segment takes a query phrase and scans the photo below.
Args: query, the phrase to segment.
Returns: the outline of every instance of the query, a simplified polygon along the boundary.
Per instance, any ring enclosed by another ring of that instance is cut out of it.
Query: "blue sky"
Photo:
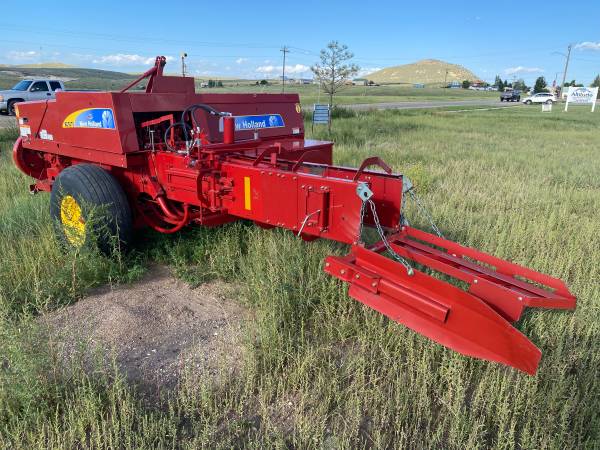
[[[355,55],[355,62],[366,72],[387,66],[408,63],[427,58],[436,58],[463,65],[485,80],[492,81],[497,73],[506,79],[523,78],[530,83],[542,74],[551,83],[557,74],[560,82],[568,43],[574,44],[568,78],[589,84],[600,71],[600,1],[584,0],[571,4],[563,2],[471,2],[464,4],[455,2],[343,1],[236,1],[186,2],[106,0],[92,2],[64,0],[59,2],[30,0],[24,3],[13,3],[0,14],[0,63],[16,64],[58,61],[78,66],[133,72],[146,68],[157,53],[171,57],[170,71],[179,70],[178,54],[187,51],[190,73],[204,78],[213,75],[266,78],[279,76],[281,68],[281,46],[286,45],[292,47],[287,59],[287,71],[294,76],[310,76],[309,66],[318,60],[318,52],[333,38],[348,45]]]

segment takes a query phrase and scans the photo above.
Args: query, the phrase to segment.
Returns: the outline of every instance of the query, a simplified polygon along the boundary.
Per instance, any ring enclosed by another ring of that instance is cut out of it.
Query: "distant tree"
[[[598,87],[600,88],[600,80],[600,75],[597,75],[591,85],[591,87]],[[597,98],[599,98],[600,100],[600,90],[599,88]]]
[[[523,79],[519,79],[513,83],[513,88],[517,90],[523,91],[527,91],[528,89],[528,88],[524,80]]]
[[[471,82],[468,80],[464,80],[462,83],[462,87],[463,89],[467,89],[471,86]]]
[[[357,65],[348,63],[354,56],[348,49],[346,45],[341,44],[337,41],[331,41],[325,49],[321,50],[320,57],[320,61],[312,66],[311,70],[319,82],[321,87],[329,96],[329,104],[332,109],[333,105],[333,99],[335,94],[344,87],[345,83],[355,75],[359,69]]]
[[[545,79],[542,75],[536,79],[534,86],[534,93],[545,92],[547,91],[547,84]]]
[[[223,87],[223,82],[219,80],[218,82],[217,80],[216,86],[219,87]]]
[[[503,91],[505,87],[503,82],[499,75],[496,75],[494,85],[497,86],[499,91]]]
[[[208,87],[210,88],[214,88],[215,86],[215,81],[210,79],[208,81]]]
[[[267,80],[265,79],[263,79],[260,81],[260,85],[267,85],[269,84]]]

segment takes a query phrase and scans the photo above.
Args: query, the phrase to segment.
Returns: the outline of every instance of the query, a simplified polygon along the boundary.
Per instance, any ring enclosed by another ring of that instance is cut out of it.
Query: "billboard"
[[[592,112],[594,111],[597,97],[598,95],[598,87],[591,88],[581,87],[575,87],[571,86],[568,91],[567,96],[565,107],[565,111],[567,111],[569,103],[578,104],[592,104]]]

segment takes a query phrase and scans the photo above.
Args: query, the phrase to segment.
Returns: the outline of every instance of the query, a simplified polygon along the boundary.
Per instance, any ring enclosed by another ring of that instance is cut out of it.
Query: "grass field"
[[[498,92],[484,92],[460,89],[444,89],[437,87],[429,87],[418,89],[409,85],[365,86],[346,86],[336,97],[335,104],[352,104],[405,101],[498,99]],[[0,68],[0,89],[7,89],[12,87],[23,77],[34,77],[57,76],[72,80],[65,83],[67,89],[117,90],[123,87],[135,79],[134,75],[116,72],[91,69],[61,68]],[[281,93],[282,87],[280,83],[276,82],[266,86],[261,86],[247,80],[224,80],[223,88],[200,88],[201,80],[196,80],[196,92],[201,93],[217,93],[221,92],[242,93],[252,92]],[[306,85],[288,84],[285,88],[286,92],[300,94],[302,104],[309,105],[319,102],[324,103],[328,100],[326,94],[320,93],[318,85]]]
[[[407,111],[371,112],[336,120],[331,137],[321,128],[316,136],[336,140],[336,164],[357,165],[365,156],[378,155],[414,180],[441,230],[452,239],[564,279],[580,299],[576,312],[527,311],[517,326],[544,351],[538,375],[532,378],[502,366],[463,357],[411,332],[348,298],[343,285],[323,274],[321,262],[326,254],[345,252],[343,246],[321,241],[308,245],[285,231],[266,231],[242,222],[215,230],[189,229],[175,236],[145,235],[137,249],[121,259],[110,260],[93,253],[61,255],[51,236],[47,195],[30,196],[27,191],[28,180],[14,169],[8,151],[14,136],[5,131],[0,148],[0,448],[439,448],[559,449],[600,448],[600,198],[599,115],[580,110],[542,114],[536,107],[481,112]],[[40,332],[35,317],[75,301],[99,283],[125,283],[140,276],[151,260],[171,265],[179,276],[195,284],[217,276],[241,286],[240,300],[255,313],[247,332],[242,372],[217,386],[185,382],[160,405],[146,405],[118,373],[99,369],[88,375],[76,364],[63,370],[57,363],[56,349]]]
[[[498,99],[498,92],[477,91],[461,89],[446,89],[437,87],[415,88],[411,86],[399,85],[383,85],[379,86],[346,86],[335,96],[334,103],[341,105],[371,103],[440,100],[463,100]],[[205,93],[220,92],[252,92],[281,93],[282,89],[281,84],[273,84],[265,86],[257,86],[244,83],[226,82],[224,88],[197,89],[197,92]],[[285,86],[285,92],[300,94],[301,103],[306,106],[316,103],[328,103],[327,95],[319,91],[319,85],[301,85],[291,84]]]

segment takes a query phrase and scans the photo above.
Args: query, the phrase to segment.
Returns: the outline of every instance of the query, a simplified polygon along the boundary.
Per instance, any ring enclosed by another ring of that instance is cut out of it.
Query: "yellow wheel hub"
[[[86,227],[81,208],[75,199],[71,195],[66,195],[61,201],[60,214],[64,232],[67,239],[74,246],[79,247],[84,243],[86,234]]]

